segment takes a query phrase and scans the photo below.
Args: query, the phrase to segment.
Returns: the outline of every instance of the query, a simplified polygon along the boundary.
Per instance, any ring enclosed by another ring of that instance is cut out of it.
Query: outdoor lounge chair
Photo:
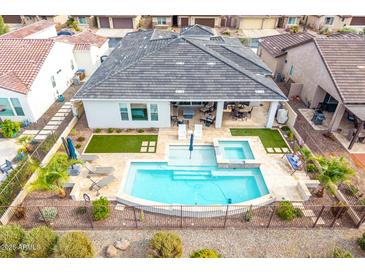
[[[85,166],[88,170],[90,175],[109,175],[113,173],[115,169],[112,167],[108,167],[94,166],[87,162],[84,163]]]
[[[178,140],[183,140],[187,139],[187,135],[186,126],[185,124],[179,124],[178,129]]]
[[[201,139],[203,135],[202,126],[201,124],[195,124],[194,129],[194,137],[197,139]]]
[[[6,160],[5,159],[5,163],[0,166],[0,171],[4,174],[8,174],[9,171],[13,169],[12,163],[10,161]]]
[[[91,162],[98,159],[99,157],[97,155],[89,154],[84,154],[80,156],[80,160],[82,160],[84,162]]]
[[[304,164],[304,162],[299,159],[298,155],[292,154],[285,154],[284,156],[286,159],[288,163],[293,170],[293,172],[289,175],[293,175],[297,170],[301,170]]]
[[[113,175],[109,175],[109,176],[103,178],[97,181],[92,180],[91,177],[88,176],[88,178],[92,181],[92,185],[90,186],[89,190],[97,190],[97,197],[99,194],[99,190],[108,185],[116,179]]]

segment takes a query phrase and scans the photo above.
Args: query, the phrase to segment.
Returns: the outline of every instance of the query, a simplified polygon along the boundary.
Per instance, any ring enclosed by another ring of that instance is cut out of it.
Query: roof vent
[[[175,93],[178,94],[184,94],[185,91],[183,90],[175,90]]]
[[[184,62],[176,62],[176,65],[184,65]]]
[[[266,92],[263,90],[255,90],[256,95],[257,94],[262,94]]]
[[[207,62],[207,65],[215,65],[217,63],[213,62]]]

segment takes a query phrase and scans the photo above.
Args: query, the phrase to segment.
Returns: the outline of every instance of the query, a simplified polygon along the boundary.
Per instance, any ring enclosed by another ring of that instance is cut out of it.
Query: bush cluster
[[[46,226],[39,226],[41,227],[36,227],[32,229],[28,232],[25,235],[23,242],[25,248],[20,253],[21,256],[25,258],[46,258],[50,256],[57,241],[58,237],[56,233],[52,230]]]
[[[93,219],[96,221],[103,220],[107,218],[109,216],[110,212],[109,206],[109,202],[106,198],[102,197],[99,198],[99,199],[92,202],[92,211]]]
[[[84,233],[80,232],[71,232],[61,236],[58,242],[55,249],[55,257],[68,258],[91,258],[95,256],[95,250],[92,242]]]
[[[335,258],[353,258],[353,256],[351,252],[338,247],[337,248],[336,246],[332,252],[332,257]]]
[[[149,245],[150,251],[149,256],[155,258],[179,258],[182,256],[183,248],[181,239],[178,234],[169,232],[157,232],[152,238],[149,243]]]
[[[357,242],[362,250],[365,251],[365,233],[364,233],[361,238],[358,239]]]
[[[298,208],[294,208],[294,207],[290,201],[284,201],[280,202],[279,206],[276,210],[276,212],[277,216],[284,220],[290,221],[296,218],[302,217],[303,215],[302,211]]]
[[[24,237],[24,231],[19,225],[9,224],[11,225],[6,225],[0,226],[0,247],[1,245],[0,254],[0,258],[12,258],[16,256],[17,252],[22,241]]]
[[[216,250],[212,249],[203,249],[195,251],[190,255],[190,258],[220,258],[222,257]]]

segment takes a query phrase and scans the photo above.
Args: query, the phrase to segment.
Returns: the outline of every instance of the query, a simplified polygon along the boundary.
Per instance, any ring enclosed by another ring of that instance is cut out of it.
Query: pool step
[[[173,178],[175,180],[193,180],[191,181],[196,180],[207,180],[211,178],[210,176],[204,175],[206,176],[202,175],[174,175]]]
[[[203,170],[174,170],[173,172],[174,176],[179,175],[196,176],[209,176],[211,175],[211,171]]]

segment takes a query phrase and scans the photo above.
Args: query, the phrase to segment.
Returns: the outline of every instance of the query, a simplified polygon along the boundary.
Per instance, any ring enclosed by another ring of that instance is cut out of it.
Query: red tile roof
[[[44,20],[28,25],[16,30],[5,34],[1,36],[0,37],[2,39],[9,39],[22,38],[26,38],[31,35],[47,28],[51,26],[55,25],[55,24],[45,20]]]
[[[301,32],[297,33],[286,33],[277,35],[269,36],[264,38],[260,41],[260,45],[264,48],[272,55],[275,57],[278,57],[285,54],[285,50],[302,44],[307,42],[313,39],[313,35],[307,32]]]
[[[80,33],[70,36],[63,36],[65,35],[55,37],[53,38],[54,40],[73,44],[75,45],[74,50],[88,50],[91,46],[95,46],[100,48],[107,40],[107,38],[102,36],[97,35],[91,32],[80,32]]]
[[[31,86],[54,44],[54,41],[49,39],[0,39],[0,83],[0,87],[25,94],[29,91]]]

